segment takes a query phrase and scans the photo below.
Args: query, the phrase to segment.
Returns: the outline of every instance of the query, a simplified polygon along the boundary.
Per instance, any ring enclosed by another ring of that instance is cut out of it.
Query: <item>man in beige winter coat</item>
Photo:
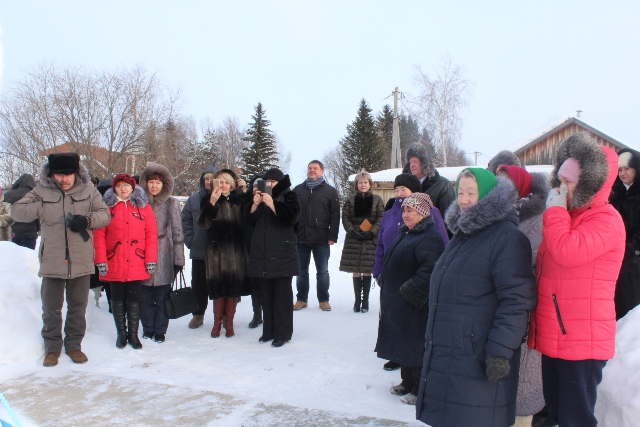
[[[79,161],[79,156],[74,153],[58,153],[49,155],[48,160],[39,170],[40,184],[21,199],[13,204],[12,215],[17,222],[30,222],[38,219],[41,224],[41,239],[39,251],[40,265],[39,275],[42,279],[41,294],[43,310],[43,326],[42,333],[46,353],[43,366],[56,366],[64,343],[65,350],[74,363],[85,363],[89,358],[80,350],[86,327],[85,315],[89,290],[89,279],[94,270],[93,230],[110,224],[110,213],[100,194],[91,183],[88,171]],[[66,292],[67,306],[64,342],[62,336],[62,317],[61,312]]]

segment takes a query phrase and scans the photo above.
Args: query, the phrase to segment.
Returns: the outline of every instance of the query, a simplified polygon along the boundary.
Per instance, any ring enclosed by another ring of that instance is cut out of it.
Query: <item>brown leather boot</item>
[[[235,335],[233,322],[236,311],[237,303],[237,298],[227,298],[225,307],[226,317],[226,337],[231,337]]]
[[[48,367],[56,366],[58,364],[58,360],[61,353],[62,352],[47,352],[43,362],[43,366]]]
[[[225,298],[214,299],[214,324],[213,328],[211,332],[211,338],[215,338],[219,337],[222,325],[222,319],[225,306]]]

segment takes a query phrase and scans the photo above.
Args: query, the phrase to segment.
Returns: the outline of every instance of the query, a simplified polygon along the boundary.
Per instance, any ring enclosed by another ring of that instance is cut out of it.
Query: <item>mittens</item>
[[[487,353],[486,358],[486,375],[489,380],[496,382],[505,377],[509,374],[510,370],[510,363],[509,359],[493,355],[494,354]]]
[[[104,263],[101,263],[96,265],[97,268],[100,276],[104,276],[107,274],[108,268],[108,264]]]
[[[548,197],[546,203],[547,208],[558,206],[559,207],[567,208],[567,203],[568,187],[563,184],[560,187],[560,192],[556,189],[551,189],[548,194]]]
[[[152,274],[155,272],[157,264],[154,262],[147,262],[146,265],[146,269],[148,273],[148,274]]]

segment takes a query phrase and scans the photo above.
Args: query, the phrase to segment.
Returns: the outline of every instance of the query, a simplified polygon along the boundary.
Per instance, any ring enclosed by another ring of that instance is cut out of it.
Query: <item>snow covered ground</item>
[[[236,337],[212,339],[209,335],[212,324],[211,306],[207,314],[204,327],[196,330],[187,329],[189,316],[170,322],[166,343],[160,344],[144,340],[142,350],[115,348],[115,329],[103,295],[99,308],[92,305],[87,310],[88,329],[82,346],[89,358],[88,364],[76,365],[63,353],[58,367],[42,368],[44,349],[40,336],[41,318],[37,252],[0,241],[0,388],[23,426],[45,426],[128,425],[143,426],[183,425],[220,426],[323,426],[363,425],[376,426],[423,426],[415,420],[415,407],[405,405],[388,392],[389,387],[399,382],[399,371],[385,372],[373,351],[377,333],[378,291],[372,292],[371,311],[365,314],[353,313],[351,275],[338,271],[341,244],[333,245],[330,263],[332,312],[322,312],[314,301],[315,293],[311,291],[309,308],[294,313],[294,333],[292,341],[279,349],[257,343],[262,329],[247,328],[252,314],[249,296],[238,307]],[[636,331],[640,322],[640,310],[635,310],[619,323],[617,356],[606,366],[596,412],[603,427],[633,426],[640,417],[640,339]],[[1,403],[0,420],[16,425]]]

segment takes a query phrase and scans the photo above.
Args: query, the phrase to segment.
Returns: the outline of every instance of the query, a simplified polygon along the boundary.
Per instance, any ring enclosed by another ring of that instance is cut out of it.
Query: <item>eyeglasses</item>
[[[119,190],[125,188],[129,188],[133,187],[129,184],[120,184],[122,185],[118,185],[114,188]]]

